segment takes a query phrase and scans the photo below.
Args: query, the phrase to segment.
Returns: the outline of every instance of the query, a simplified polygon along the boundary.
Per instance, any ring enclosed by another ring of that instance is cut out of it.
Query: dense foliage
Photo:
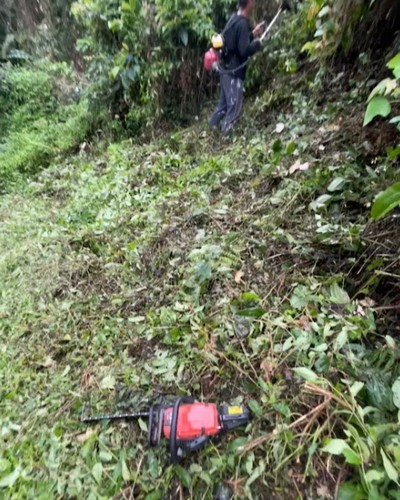
[[[230,1],[151,0],[7,1],[0,6],[0,42],[3,48],[0,76],[0,497],[8,498],[134,498],[150,500],[172,498],[295,498],[380,500],[399,498],[400,458],[399,236],[399,59],[396,35],[400,15],[397,1],[309,0],[297,2],[248,69],[246,114],[230,139],[207,132],[206,121],[214,96],[215,78],[202,72],[201,56],[215,27],[220,29],[233,6]],[[253,415],[252,422],[173,467],[164,448],[148,449],[145,423],[85,426],[79,422],[82,414],[132,410],[145,407],[147,400],[161,393],[189,393],[200,399],[249,405]],[[258,6],[257,18],[271,18],[277,5]]]
[[[91,98],[98,102],[102,100],[111,103],[115,112],[119,113],[126,120],[128,128],[133,130],[148,120],[160,119],[160,115],[173,111],[177,114],[186,108],[189,100],[192,107],[199,96],[195,89],[199,86],[201,67],[201,53],[212,31],[211,3],[207,0],[192,3],[184,1],[157,1],[145,3],[135,0],[119,2],[107,2],[103,0],[95,0],[88,2],[82,0],[73,4],[73,12],[86,29],[86,36],[78,41],[78,47],[89,65],[89,75],[91,80],[97,83],[91,86]]]
[[[79,146],[86,136],[91,126],[91,120],[85,102],[76,102],[74,79],[67,65],[62,63],[54,64],[44,63],[13,68],[9,66],[0,69],[0,105],[2,112],[0,119],[0,191],[17,183],[28,174],[34,173],[48,165],[55,155],[73,150]]]

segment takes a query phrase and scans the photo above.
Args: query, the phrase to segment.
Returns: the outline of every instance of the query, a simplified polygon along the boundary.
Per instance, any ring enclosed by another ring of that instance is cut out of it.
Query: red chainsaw
[[[173,463],[177,463],[189,453],[200,450],[210,439],[240,426],[246,425],[252,416],[246,406],[231,406],[225,405],[218,408],[217,404],[197,402],[192,397],[181,396],[171,403],[163,399],[152,405],[148,411],[111,415],[107,415],[81,418],[83,423],[92,423],[107,420],[131,420],[139,418],[148,418],[148,441],[150,446],[154,447],[160,444],[162,436],[168,440],[171,458]]]

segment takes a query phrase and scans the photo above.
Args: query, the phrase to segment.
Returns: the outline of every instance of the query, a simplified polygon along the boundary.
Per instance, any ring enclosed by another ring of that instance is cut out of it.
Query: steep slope
[[[323,103],[313,100],[306,82],[296,83],[294,78],[286,91],[273,87],[248,107],[246,117],[232,140],[208,133],[203,121],[147,144],[130,142],[86,145],[74,156],[57,162],[0,200],[0,375],[2,391],[2,414],[0,486],[8,498],[210,498],[223,484],[239,498],[334,498],[342,487],[341,498],[381,498],[396,493],[395,479],[399,466],[398,403],[398,319],[385,314],[398,286],[398,218],[393,218],[379,226],[369,223],[369,207],[374,193],[391,180],[396,166],[381,158],[393,136],[371,137],[361,129],[364,95],[357,84],[347,92],[331,89]],[[144,423],[86,427],[79,422],[82,412],[120,411],[143,405],[145,399],[159,393],[190,393],[201,399],[249,404],[255,417],[250,425],[184,461],[182,466],[170,466],[165,449],[148,450]]]

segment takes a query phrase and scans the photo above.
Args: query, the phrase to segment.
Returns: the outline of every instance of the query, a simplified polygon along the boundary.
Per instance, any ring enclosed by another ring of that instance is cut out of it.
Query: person
[[[264,23],[259,23],[252,31],[250,27],[249,18],[255,7],[255,0],[239,0],[238,11],[229,20],[223,32],[224,44],[222,55],[222,67],[220,73],[220,94],[218,103],[214,112],[209,121],[209,124],[212,129],[216,128],[220,125],[222,133],[226,134],[230,131],[241,114],[243,103],[243,91],[248,59],[258,51],[261,47],[261,43],[258,37],[262,34]]]

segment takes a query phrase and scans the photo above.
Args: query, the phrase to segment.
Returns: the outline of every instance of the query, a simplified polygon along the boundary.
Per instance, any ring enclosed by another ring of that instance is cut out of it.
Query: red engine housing
[[[220,58],[218,53],[212,48],[211,48],[205,53],[204,57],[203,64],[205,70],[207,71],[211,71],[216,68],[216,67],[220,61]]]
[[[196,402],[191,404],[182,404],[179,409],[177,424],[177,440],[192,440],[202,436],[212,436],[218,434],[221,428],[219,423],[218,410],[217,406],[214,404]],[[168,408],[164,410],[163,427],[163,431],[165,438],[170,439],[171,431],[171,424],[173,408]]]

